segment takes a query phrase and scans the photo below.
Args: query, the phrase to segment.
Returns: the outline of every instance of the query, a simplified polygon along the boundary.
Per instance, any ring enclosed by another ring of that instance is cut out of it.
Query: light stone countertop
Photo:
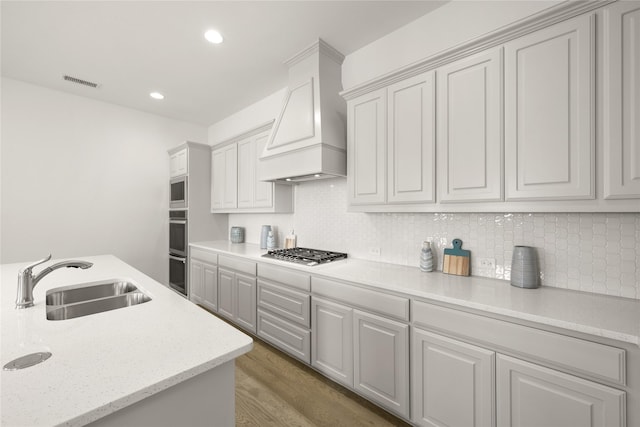
[[[457,306],[541,324],[633,344],[640,345],[640,300],[615,297],[551,287],[541,287],[537,289],[523,289],[511,286],[508,281],[471,276],[467,277],[449,275],[439,272],[423,273],[416,267],[412,267],[350,258],[312,267],[261,257],[267,251],[254,244],[233,244],[227,241],[192,242],[191,246],[246,258],[256,261],[304,271],[320,277],[342,280],[374,289],[389,291],[424,300],[451,304]]]
[[[1,426],[84,425],[236,358],[252,349],[252,339],[114,256],[106,255],[76,258],[94,263],[93,267],[85,270],[65,268],[49,273],[34,289],[34,307],[20,310],[15,309],[18,270],[29,263],[7,264],[0,266],[2,292],[1,361],[2,365],[20,356],[39,351],[51,351],[52,357],[41,364],[17,371],[1,371]],[[143,304],[69,320],[51,321],[46,319],[45,295],[47,290],[63,286],[122,277],[130,281],[153,299]],[[38,272],[44,267],[38,266],[34,270]]]

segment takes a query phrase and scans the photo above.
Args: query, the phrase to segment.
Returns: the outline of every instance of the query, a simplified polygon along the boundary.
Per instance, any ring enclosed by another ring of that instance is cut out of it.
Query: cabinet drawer
[[[585,375],[623,385],[626,385],[626,361],[625,350],[567,336],[464,312],[418,301],[413,301],[412,314],[414,324],[423,326],[467,338],[475,342],[486,343],[488,347],[506,350],[547,363],[566,371]]]
[[[265,278],[275,282],[279,282],[298,289],[308,292],[310,291],[310,275],[278,267],[274,267],[269,265],[259,264],[258,267],[258,276],[261,278]]]
[[[285,287],[259,279],[258,280],[258,305],[295,322],[305,327],[310,328],[310,295],[295,291]]]
[[[229,257],[223,255],[219,255],[218,260],[219,266],[229,268],[234,270],[240,272],[254,276],[256,275],[256,263],[249,261],[242,260],[237,258]]]
[[[400,320],[409,321],[409,300],[406,298],[390,295],[353,286],[331,280],[313,277],[312,280],[312,290],[314,294],[345,302],[350,305],[359,307],[372,312],[395,318]]]
[[[191,247],[190,251],[190,255],[192,259],[197,259],[217,266],[218,260],[218,255],[215,253],[200,249]]]
[[[259,336],[285,352],[309,364],[311,360],[310,341],[310,331],[296,326],[287,322],[258,308],[258,319],[257,334]]]

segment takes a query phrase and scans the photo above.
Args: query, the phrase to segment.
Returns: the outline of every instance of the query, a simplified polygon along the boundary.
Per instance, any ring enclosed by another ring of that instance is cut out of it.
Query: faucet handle
[[[47,257],[32,264],[20,270],[20,274],[31,271],[33,268],[50,260],[52,256],[50,253]]]

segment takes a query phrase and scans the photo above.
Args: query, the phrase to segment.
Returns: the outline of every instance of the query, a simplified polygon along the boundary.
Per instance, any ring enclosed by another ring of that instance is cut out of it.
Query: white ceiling
[[[444,2],[428,1],[98,1],[1,1],[1,63],[3,76],[67,92],[203,125],[210,125],[286,86],[287,70],[282,62],[320,38],[346,55],[440,6]],[[213,45],[205,41],[202,34],[211,27],[219,30],[226,39],[222,45]],[[94,89],[64,81],[65,74],[101,84]],[[167,96],[162,102],[149,98],[150,91],[158,91]]]

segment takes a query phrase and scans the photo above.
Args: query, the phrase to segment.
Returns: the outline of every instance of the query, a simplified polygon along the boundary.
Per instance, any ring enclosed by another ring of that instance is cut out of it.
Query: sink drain
[[[49,352],[38,352],[26,355],[13,360],[4,365],[3,369],[8,371],[12,371],[26,368],[32,366],[36,365],[45,361],[53,355]]]

